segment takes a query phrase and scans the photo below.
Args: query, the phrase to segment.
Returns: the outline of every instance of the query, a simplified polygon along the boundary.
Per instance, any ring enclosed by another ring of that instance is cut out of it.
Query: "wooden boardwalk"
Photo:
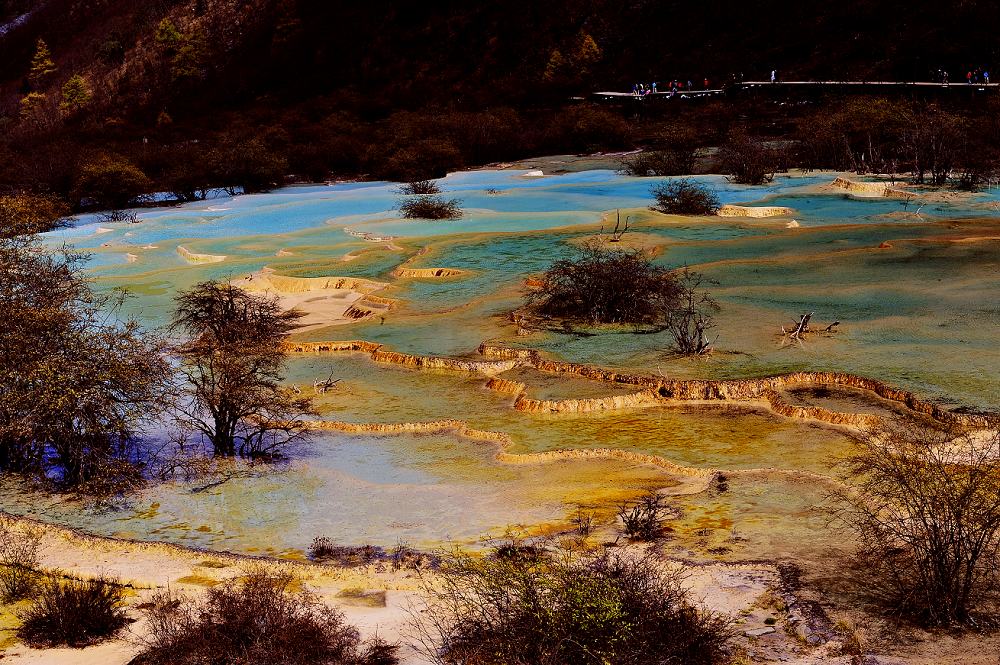
[[[924,91],[937,93],[952,94],[964,91],[979,94],[987,93],[994,94],[1000,87],[1000,83],[977,83],[969,84],[963,81],[944,84],[939,82],[915,81],[780,81],[773,83],[769,81],[745,81],[729,84],[722,88],[679,90],[675,93],[663,90],[642,95],[636,95],[630,92],[608,91],[600,91],[592,93],[592,97],[607,101],[621,101],[630,98],[640,101],[650,99],[693,99],[718,96],[731,93],[750,92],[768,92],[775,93],[799,91],[808,92],[891,93]]]

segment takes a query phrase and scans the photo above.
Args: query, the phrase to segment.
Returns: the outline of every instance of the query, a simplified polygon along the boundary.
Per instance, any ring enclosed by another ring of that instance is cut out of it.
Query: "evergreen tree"
[[[71,114],[76,112],[88,105],[92,97],[92,93],[88,83],[82,76],[75,74],[67,80],[62,89],[62,99],[60,105],[60,110],[66,114]]]
[[[566,61],[559,49],[554,49],[551,54],[543,75],[543,79],[550,82],[562,76],[566,66]]]
[[[39,87],[53,74],[57,71],[57,67],[52,59],[50,50],[44,40],[39,37],[36,47],[36,51],[32,59],[31,65],[28,78],[35,87]]]
[[[36,92],[30,92],[20,100],[20,116],[22,121],[35,123],[39,125],[44,124],[47,115],[46,110],[46,103],[47,99],[44,94]]]
[[[184,40],[184,36],[173,22],[168,18],[163,18],[158,25],[155,37],[156,42],[170,49],[175,48]]]

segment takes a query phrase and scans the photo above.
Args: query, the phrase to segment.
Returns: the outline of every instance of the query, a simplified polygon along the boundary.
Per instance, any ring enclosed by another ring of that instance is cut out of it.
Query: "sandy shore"
[[[128,603],[131,608],[147,600],[156,590],[169,588],[194,597],[216,584],[242,574],[248,566],[263,566],[274,571],[289,572],[302,579],[304,585],[343,613],[348,622],[358,627],[363,637],[378,636],[399,644],[405,665],[425,665],[431,661],[421,654],[410,637],[411,610],[420,604],[423,573],[408,569],[394,570],[386,563],[350,568],[299,561],[270,559],[199,550],[174,545],[102,538],[64,528],[10,517],[16,528],[33,528],[43,530],[43,566],[80,579],[108,574],[131,586]],[[685,582],[695,601],[704,607],[730,615],[740,622],[741,630],[764,630],[770,611],[758,601],[780,584],[777,569],[768,563],[703,565],[689,568]],[[136,609],[128,612],[137,620],[118,639],[83,649],[59,649],[37,650],[15,643],[3,652],[3,661],[17,664],[76,665],[126,665],[138,652],[146,628]],[[664,561],[666,567],[677,567],[679,563]],[[368,594],[364,601],[356,598],[360,592]]]

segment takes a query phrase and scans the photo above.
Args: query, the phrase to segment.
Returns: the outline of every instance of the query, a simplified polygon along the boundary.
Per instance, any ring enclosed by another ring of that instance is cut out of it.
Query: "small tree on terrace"
[[[190,339],[178,348],[187,382],[185,389],[187,399],[180,418],[211,443],[215,455],[260,458],[278,455],[284,446],[307,433],[307,424],[302,418],[312,413],[311,402],[280,385],[285,357],[284,343],[303,313],[293,310],[283,310],[275,298],[247,292],[229,283],[207,281],[196,285],[176,298],[177,307],[172,327]]]
[[[685,267],[674,276],[678,287],[678,302],[667,314],[667,328],[674,341],[673,348],[677,353],[687,355],[704,355],[712,350],[711,342],[708,337],[708,332],[715,326],[712,314],[720,309],[715,300],[701,287],[705,280],[704,276]]]
[[[689,179],[670,179],[650,189],[656,201],[652,209],[668,214],[691,215],[712,215],[719,209],[719,202],[714,192],[705,186]]]
[[[546,271],[539,287],[527,294],[527,302],[537,313],[547,316],[598,324],[662,324],[667,314],[677,304],[678,286],[669,269],[652,263],[641,251],[606,249],[598,243],[588,243],[579,248],[577,256],[557,261]]]
[[[975,611],[997,601],[998,567],[1000,563],[1000,438],[995,429],[957,434],[914,424],[893,424],[865,432],[845,461],[846,476],[852,487],[836,494],[839,506],[835,512],[857,536],[859,568],[864,573],[866,588],[893,613],[907,616],[929,626],[967,622]]]

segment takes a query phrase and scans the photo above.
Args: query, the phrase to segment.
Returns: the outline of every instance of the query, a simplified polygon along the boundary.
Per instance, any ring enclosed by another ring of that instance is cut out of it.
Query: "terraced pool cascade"
[[[67,241],[92,253],[89,267],[100,288],[125,287],[134,294],[127,307],[150,327],[168,322],[175,293],[199,281],[276,274],[307,310],[331,295],[298,278],[321,278],[344,287],[334,295],[347,297],[352,279],[384,284],[357,301],[362,317],[332,321],[296,335],[297,341],[360,340],[353,351],[295,353],[289,357],[288,380],[310,395],[316,380],[338,378],[335,388],[315,398],[323,426],[274,470],[240,474],[213,488],[178,482],[153,485],[115,510],[43,498],[8,484],[0,507],[105,534],[298,557],[316,534],[347,543],[437,545],[470,542],[513,526],[558,532],[580,504],[610,520],[618,503],[651,488],[676,496],[684,510],[674,525],[677,546],[693,556],[766,558],[821,549],[828,535],[810,511],[835,475],[831,465],[851,444],[851,424],[873,416],[908,415],[906,405],[848,385],[788,384],[745,400],[673,401],[641,385],[559,370],[559,360],[661,379],[744,379],[798,372],[844,372],[885,382],[946,407],[1000,408],[1000,225],[996,194],[955,195],[930,192],[918,216],[913,202],[849,194],[830,186],[837,173],[786,174],[764,187],[735,186],[719,175],[695,178],[717,190],[721,203],[790,207],[791,213],[774,217],[672,217],[647,210],[654,178],[630,178],[603,169],[536,177],[523,170],[462,171],[439,181],[445,196],[461,199],[464,213],[460,220],[434,222],[399,219],[395,183],[348,183],[284,188],[275,192],[138,212],[139,224],[106,224],[91,216],[46,237],[53,246]],[[532,330],[516,325],[509,313],[521,304],[528,280],[587,240],[607,243],[617,210],[631,222],[620,247],[639,249],[666,266],[688,265],[706,274],[718,304],[716,353],[696,360],[671,355],[669,334],[618,329]],[[791,341],[780,330],[805,312],[814,312],[817,333]],[[509,350],[510,363],[484,354],[484,345]],[[435,362],[387,363],[398,353]],[[728,479],[727,491],[712,489],[720,473]]]

